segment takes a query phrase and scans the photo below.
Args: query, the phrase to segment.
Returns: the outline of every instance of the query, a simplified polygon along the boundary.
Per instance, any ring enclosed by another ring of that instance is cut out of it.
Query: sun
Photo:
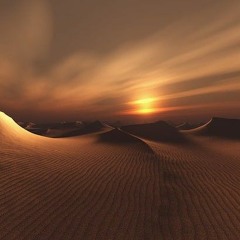
[[[134,111],[135,114],[146,115],[152,114],[158,111],[158,110],[155,105],[157,100],[159,99],[151,97],[149,98],[142,98],[131,102],[131,105],[133,105],[135,110]]]

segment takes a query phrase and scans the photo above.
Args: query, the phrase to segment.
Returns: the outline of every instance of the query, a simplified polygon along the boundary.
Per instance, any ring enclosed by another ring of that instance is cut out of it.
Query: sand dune
[[[184,138],[182,134],[178,132],[178,130],[170,125],[163,121],[157,121],[159,122],[145,124],[131,125],[121,127],[121,129],[134,135],[148,139],[157,141],[174,142],[180,142],[184,141]]]
[[[20,139],[31,139],[35,137],[34,135],[30,133],[26,130],[19,126],[13,119],[2,112],[0,112],[0,133],[1,141],[10,140],[16,141]]]
[[[195,128],[194,125],[189,124],[191,123],[185,122],[181,124],[176,127],[178,130],[189,130]]]
[[[66,129],[60,133],[60,130],[57,137],[69,137],[82,135],[94,133],[99,132],[104,132],[112,129],[113,128],[99,121],[95,121],[95,122],[90,123],[80,128],[71,129]]]
[[[55,129],[50,128],[48,129],[47,130],[47,131],[43,133],[43,135],[49,137],[58,138],[78,135],[77,133],[79,130],[79,128],[71,128]]]
[[[238,119],[227,119],[214,117],[206,124],[202,126],[191,131],[191,133],[198,135],[209,136],[215,136],[229,138],[235,138],[240,139],[240,120]]]
[[[70,134],[74,135],[74,132],[84,128],[85,126],[83,122],[79,121],[74,121],[76,122],[65,122],[47,123],[43,123],[41,124],[18,122],[18,126],[19,125],[27,130],[32,133],[34,133],[38,135],[50,137],[62,137],[66,135]]]
[[[240,190],[239,186],[240,174],[240,155],[239,151],[240,143],[235,141],[228,141],[205,139],[195,139],[195,145],[181,145],[159,144],[151,142],[151,146],[157,154],[159,161],[159,166],[162,172],[160,183],[159,198],[161,201],[158,212],[159,216],[161,237],[158,239],[239,239],[240,233],[239,227],[240,221],[240,214],[238,210],[240,205]]]
[[[121,143],[125,144],[130,143],[142,142],[141,140],[117,128],[110,131],[103,133],[99,135],[99,139],[102,141],[110,143]]]
[[[146,151],[150,153],[154,153],[150,146],[147,144],[142,140],[136,137],[121,130],[116,128],[110,131],[104,132],[106,133],[99,134],[99,140],[100,142],[104,142],[110,144],[121,144],[128,145],[132,147],[134,147],[134,143],[137,148],[138,146],[138,151]]]
[[[93,133],[102,132],[113,129],[113,128],[99,121],[92,122],[88,123],[84,123],[80,121],[75,121],[77,122],[62,122],[58,123],[42,124],[37,124],[32,127],[25,127],[25,129],[32,133],[38,134],[39,135],[53,138],[57,138],[70,137],[83,135]]]
[[[239,239],[240,233],[240,189],[239,185],[240,177],[240,141],[218,138],[214,140],[196,135],[187,135],[193,143],[179,144],[142,139],[131,135],[118,129],[108,130],[104,133],[98,131],[94,134],[86,134],[78,137],[62,138],[48,138],[32,134],[23,129],[7,116],[1,113],[0,118],[0,240],[88,240],[99,239],[130,240],[149,239],[153,240],[218,239]],[[146,151],[148,147],[152,152]]]

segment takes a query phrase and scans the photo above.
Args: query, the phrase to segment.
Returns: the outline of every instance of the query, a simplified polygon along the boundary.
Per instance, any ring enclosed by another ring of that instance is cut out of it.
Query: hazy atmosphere
[[[209,118],[213,116],[225,116],[239,118],[240,84],[240,4],[239,0],[187,0],[183,1],[143,0],[100,1],[74,0],[65,1],[61,0],[0,0],[0,109],[20,121],[45,121],[87,119],[134,119],[146,115],[156,118],[179,120],[186,118],[190,120]]]
[[[240,0],[63,0],[0,0],[0,240],[240,240],[240,235],[240,30]]]

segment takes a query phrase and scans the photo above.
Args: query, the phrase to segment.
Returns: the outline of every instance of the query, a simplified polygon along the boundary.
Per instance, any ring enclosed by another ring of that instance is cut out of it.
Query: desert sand
[[[239,123],[237,120],[213,119],[205,125],[193,130],[179,131],[164,122],[140,125],[132,125],[114,129],[109,126],[97,122],[86,129],[77,133],[72,131],[69,138],[50,138],[33,134],[22,128],[4,113],[0,113],[0,240],[86,240],[99,239],[108,240],[177,239],[228,239],[235,240],[240,239],[240,153]]]

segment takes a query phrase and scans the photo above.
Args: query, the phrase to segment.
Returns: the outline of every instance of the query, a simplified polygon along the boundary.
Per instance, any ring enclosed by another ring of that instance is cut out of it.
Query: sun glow
[[[143,98],[145,99],[141,99],[131,102],[134,104],[140,104],[138,105],[143,104],[149,104],[157,100],[156,98]]]
[[[140,99],[130,102],[131,105],[134,106],[134,110],[133,113],[135,114],[139,114],[146,115],[158,112],[158,108],[155,107],[155,104],[158,99],[156,98],[150,97],[152,98],[144,98]]]
[[[152,108],[144,108],[136,110],[136,113],[141,114],[148,114],[156,112],[156,109]]]

